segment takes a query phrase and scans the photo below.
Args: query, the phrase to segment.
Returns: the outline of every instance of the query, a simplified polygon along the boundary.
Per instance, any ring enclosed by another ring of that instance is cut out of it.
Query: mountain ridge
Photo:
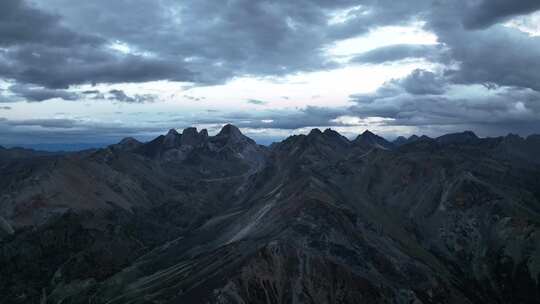
[[[510,134],[493,137],[478,137],[471,131],[467,131],[444,134],[434,138],[424,135],[419,136],[414,134],[408,137],[401,136],[397,136],[394,140],[390,141],[368,130],[367,130],[362,133],[370,134],[382,139],[396,147],[419,140],[440,139],[451,135],[453,136],[463,134],[473,134],[478,139],[500,139],[514,137],[518,139],[536,141],[540,141],[540,134],[531,134],[524,137],[517,134],[508,133]],[[153,139],[146,142],[142,142],[132,137],[125,137],[116,143],[110,144],[105,147],[121,144],[123,140],[128,140],[132,142],[148,143],[153,141],[172,132],[176,133],[176,135],[181,137],[182,133],[173,128],[168,131],[165,135],[160,135]],[[23,148],[16,145],[12,145],[8,147],[2,146],[0,144],[0,149],[4,150],[23,149],[39,152],[56,153],[53,151],[46,151],[34,148]],[[336,133],[340,136],[352,142],[362,136],[362,134],[357,135],[352,141],[338,132],[330,128],[324,129]],[[206,137],[211,137],[206,129],[201,129],[201,136]],[[65,151],[56,151],[58,153],[72,153],[81,151],[83,150],[69,150]],[[187,127],[183,131],[189,131],[193,130],[197,131],[197,127]],[[310,132],[317,130],[321,133],[324,133],[320,129],[314,128]],[[302,135],[292,135],[279,142],[285,141],[290,137]],[[85,148],[85,150],[90,150],[99,149],[101,148]],[[229,125],[239,130],[241,130],[230,123]],[[219,134],[223,130],[220,130],[214,137]],[[241,135],[245,136],[244,134],[240,132]],[[248,137],[250,140],[254,140]],[[305,135],[309,135],[309,133]]]
[[[392,144],[369,131],[351,141],[331,129],[292,136],[269,147],[259,146],[231,124],[214,136],[190,127],[180,133],[175,130],[144,143],[129,139],[102,149],[54,155],[27,151],[18,156],[0,153],[0,278],[0,303],[146,303],[338,303],[486,303],[509,302],[536,303],[539,296],[540,265],[535,260],[540,254],[540,167],[537,156],[537,137],[478,138],[467,132],[433,139],[419,137],[401,145]]]

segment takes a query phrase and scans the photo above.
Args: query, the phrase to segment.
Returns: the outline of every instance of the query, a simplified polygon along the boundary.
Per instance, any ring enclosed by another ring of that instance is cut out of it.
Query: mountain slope
[[[190,128],[180,133],[173,131],[148,143],[127,142],[127,148],[115,146],[89,153],[49,157],[33,164],[16,161],[10,165],[8,189],[2,192],[0,266],[2,303],[24,303],[41,301],[47,303],[257,303],[538,303],[540,291],[540,166],[531,156],[537,147],[535,137],[484,139],[453,135],[437,139],[416,140],[398,147],[371,133],[365,133],[352,143],[333,130],[314,130],[307,135],[292,136],[268,149],[257,145],[233,126],[227,125],[216,137]],[[513,147],[516,141],[530,152],[518,153]],[[23,208],[25,217],[14,211]],[[27,201],[33,195],[41,198]]]

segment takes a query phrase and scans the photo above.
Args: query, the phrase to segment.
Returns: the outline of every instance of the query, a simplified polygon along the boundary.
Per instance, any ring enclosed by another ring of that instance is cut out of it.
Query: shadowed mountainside
[[[390,142],[368,131],[351,141],[332,130],[314,130],[307,135],[292,136],[269,147],[260,146],[229,124],[214,137],[190,127],[179,134],[175,129],[145,144],[129,138],[107,148],[76,153],[55,154],[0,148],[0,303],[372,303],[539,303],[540,289],[540,136],[480,138],[470,131],[434,138],[413,136]]]

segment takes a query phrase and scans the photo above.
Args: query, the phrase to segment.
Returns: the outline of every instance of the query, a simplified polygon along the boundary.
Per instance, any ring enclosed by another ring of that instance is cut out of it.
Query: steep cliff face
[[[468,132],[448,135],[437,139],[423,138],[392,144],[371,133],[365,133],[353,142],[330,130],[291,137],[269,148],[259,146],[230,124],[215,136],[189,128],[180,133],[173,131],[148,143],[129,141],[97,151],[66,155],[32,156],[4,160],[0,212],[0,303],[271,303],[537,303],[540,296],[540,167],[530,155],[536,150],[535,139],[509,138],[481,139]],[[523,154],[515,151],[516,142],[527,148]]]

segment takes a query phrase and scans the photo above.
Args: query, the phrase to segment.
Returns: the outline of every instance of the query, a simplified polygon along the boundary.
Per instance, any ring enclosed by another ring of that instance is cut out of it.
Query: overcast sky
[[[432,136],[471,129],[481,136],[540,133],[540,1],[536,0],[294,0],[223,0],[100,0],[84,1],[62,0],[0,0],[0,145],[47,143],[110,143],[126,136],[149,139],[171,128],[199,127],[214,132],[225,123],[237,124],[248,135],[262,142],[280,139],[294,133],[303,133],[312,128],[333,128],[350,137],[368,129],[390,138],[400,135],[425,134]]]

